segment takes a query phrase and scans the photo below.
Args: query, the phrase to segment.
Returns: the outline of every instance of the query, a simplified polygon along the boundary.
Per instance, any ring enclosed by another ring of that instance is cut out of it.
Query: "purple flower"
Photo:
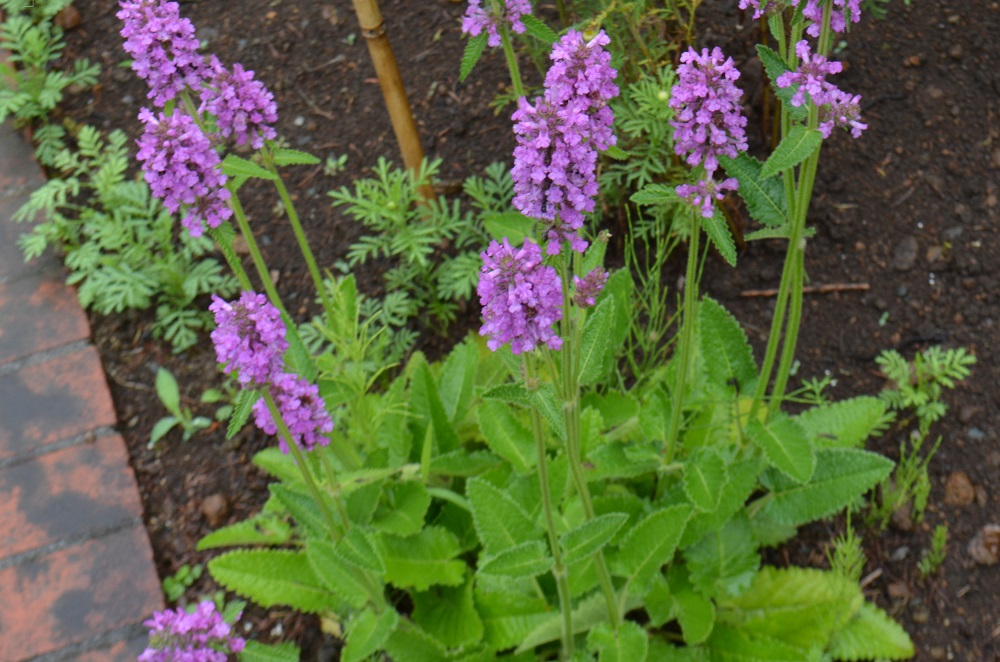
[[[282,355],[289,345],[285,338],[286,329],[278,309],[270,303],[265,295],[244,290],[239,300],[229,303],[214,295],[209,310],[214,313],[217,328],[211,333],[219,364],[225,364],[224,372],[229,373],[236,370],[240,384],[250,389],[260,388],[272,382],[277,375],[281,374],[283,368]]]
[[[143,623],[149,628],[149,647],[137,657],[139,662],[227,662],[230,653],[239,653],[245,648],[245,640],[232,634],[232,626],[226,623],[211,601],[202,601],[193,613],[189,613],[180,609],[155,612],[152,618]]]
[[[330,433],[334,426],[317,386],[293,374],[283,373],[274,377],[270,386],[270,392],[281,416],[288,428],[294,442],[304,450],[309,451],[318,445],[325,446],[329,444],[329,438],[324,435]],[[260,398],[253,407],[256,425],[267,434],[274,435],[278,433],[278,429],[264,398]],[[279,435],[279,448],[286,454],[291,452],[285,440]]]
[[[593,211],[598,190],[596,171],[598,153],[616,143],[612,128],[614,117],[608,101],[620,92],[613,82],[618,73],[610,66],[610,54],[602,49],[610,41],[603,31],[587,42],[580,33],[571,30],[554,46],[551,57],[554,63],[546,75],[545,94],[532,105],[525,98],[519,99],[519,107],[512,117],[517,144],[511,176],[514,182],[514,207],[526,215],[541,220],[549,226],[547,254],[559,254],[563,240],[581,253],[588,245],[579,235],[587,212]]]
[[[867,129],[867,124],[860,122],[860,95],[852,95],[843,91],[837,90],[829,104],[820,109],[819,116],[819,129],[825,138],[829,137],[834,127],[841,127],[849,129],[854,138],[859,138],[863,130]]]
[[[233,214],[227,203],[231,193],[224,187],[227,179],[220,169],[221,160],[211,143],[192,118],[176,109],[169,117],[162,113],[155,114],[143,107],[138,116],[145,126],[143,135],[138,141],[139,149],[137,157],[142,163],[145,178],[154,195],[162,199],[165,207],[175,214],[183,204],[188,210],[181,223],[195,238],[203,233],[203,221],[216,228]]]
[[[483,310],[484,323],[480,330],[480,335],[489,336],[488,347],[494,352],[509,341],[513,354],[530,351],[540,344],[545,344],[552,349],[560,349],[562,341],[551,327],[562,318],[563,295],[561,281],[555,269],[542,264],[542,255],[540,247],[526,239],[522,248],[515,251],[505,238],[502,244],[492,241],[487,251],[481,254],[484,261],[477,290]]]
[[[796,84],[799,86],[791,100],[792,106],[802,106],[805,102],[804,94],[808,93],[816,106],[821,106],[830,102],[834,93],[839,91],[835,85],[826,81],[826,76],[842,72],[842,63],[835,61],[829,61],[824,56],[817,54],[812,54],[807,40],[801,40],[796,45],[796,53],[801,61],[799,66],[796,70],[783,73],[775,81],[779,88],[786,88]]]
[[[719,168],[718,157],[722,155],[735,159],[738,151],[746,151],[747,143],[744,128],[747,122],[739,103],[742,93],[734,82],[740,75],[731,58],[726,59],[720,48],[716,47],[710,54],[707,48],[699,54],[691,48],[681,56],[681,65],[678,69],[678,82],[674,87],[670,105],[677,111],[671,123],[675,129],[675,150],[678,155],[689,154],[685,162],[692,166],[704,165],[709,177]]]
[[[195,28],[189,20],[180,17],[178,3],[158,0],[120,0],[121,10],[115,15],[125,23],[120,33],[125,39],[124,48],[133,58],[132,69],[151,87],[148,95],[155,105],[161,107],[185,87],[196,88],[201,81],[204,65],[204,58],[198,54],[199,42],[195,34]]]
[[[574,296],[574,300],[578,306],[585,308],[594,306],[596,298],[602,290],[609,277],[609,273],[599,267],[593,269],[582,279],[574,275],[574,284],[576,292]]]
[[[714,200],[724,200],[724,190],[734,191],[738,189],[738,180],[734,178],[729,178],[717,183],[713,179],[702,180],[694,185],[680,185],[675,189],[679,197],[686,200],[695,208],[700,208],[701,213],[704,218],[712,218],[715,211]]]
[[[278,135],[272,125],[277,121],[277,109],[273,96],[261,82],[256,80],[252,71],[245,71],[240,63],[234,64],[230,73],[213,54],[210,59],[209,69],[211,76],[201,90],[202,109],[214,115],[222,138],[234,136],[237,146],[249,141],[254,149],[262,147],[265,139],[272,140]]]
[[[463,18],[462,27],[462,32],[474,37],[479,35],[484,29],[488,35],[487,43],[491,47],[496,47],[501,44],[500,27],[504,22],[509,22],[513,31],[519,34],[524,33],[526,29],[521,19],[522,15],[531,14],[531,5],[530,0],[485,0],[487,7],[482,6],[484,0],[470,0],[466,13]]]
[[[764,15],[768,15],[780,11],[784,8],[780,3],[773,0],[740,0],[739,5],[739,9],[746,9],[752,7],[754,11],[753,19],[756,20],[760,18]]]
[[[805,32],[813,37],[819,37],[823,19],[823,5],[830,1],[833,5],[830,18],[830,27],[834,32],[841,33],[846,30],[848,20],[854,23],[859,22],[861,12],[860,5],[862,0],[807,0],[806,4],[802,11],[803,16],[811,21]],[[794,0],[792,4],[798,6],[800,0]]]

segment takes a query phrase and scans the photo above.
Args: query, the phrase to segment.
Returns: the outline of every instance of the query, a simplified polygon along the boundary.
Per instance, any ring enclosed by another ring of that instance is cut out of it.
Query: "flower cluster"
[[[860,96],[847,93],[841,90],[835,85],[826,80],[826,76],[843,71],[841,63],[827,60],[824,56],[812,53],[808,41],[802,40],[796,44],[796,53],[801,62],[797,70],[783,73],[775,81],[779,88],[786,88],[795,85],[799,86],[791,100],[792,105],[801,107],[805,102],[804,93],[808,93],[812,103],[820,109],[820,118],[819,129],[827,139],[835,127],[840,126],[850,129],[856,139],[867,126],[860,121]]]
[[[714,201],[724,199],[724,190],[734,191],[738,189],[738,179],[730,178],[717,182],[710,178],[698,181],[696,185],[681,185],[676,188],[678,196],[688,201],[693,207],[700,208],[701,213],[704,218],[712,218],[715,211]]]
[[[143,135],[138,141],[139,150],[137,156],[142,163],[145,178],[155,196],[162,199],[165,207],[175,214],[183,204],[188,208],[182,224],[195,238],[203,233],[203,221],[214,229],[233,214],[227,202],[231,194],[224,187],[227,177],[219,170],[220,158],[210,142],[192,118],[176,109],[168,116],[163,113],[154,114],[144,107],[138,116],[145,126]]]
[[[559,349],[563,343],[551,327],[562,318],[563,293],[560,278],[553,267],[543,265],[541,248],[526,238],[522,249],[514,249],[505,238],[501,244],[493,240],[487,250],[481,256],[484,262],[477,289],[483,309],[484,323],[480,330],[480,335],[489,336],[488,347],[494,352],[509,341],[513,354],[530,351],[542,343],[553,349]]]
[[[272,140],[278,135],[272,125],[277,121],[277,108],[271,93],[260,81],[255,80],[253,71],[245,71],[241,64],[235,63],[230,73],[213,54],[209,62],[210,77],[201,91],[202,109],[214,115],[220,134],[225,138],[233,136],[237,146],[249,141],[254,150],[262,147],[265,139]]]
[[[284,372],[282,356],[289,345],[285,338],[286,330],[279,311],[261,294],[244,291],[239,300],[229,303],[215,296],[209,310],[214,313],[217,326],[211,335],[219,363],[225,364],[225,372],[238,371],[238,381],[247,388],[268,389],[295,443],[308,451],[319,445],[327,445],[330,441],[323,435],[333,430],[333,422],[326,410],[317,386],[295,375]],[[255,422],[266,434],[276,435],[279,429],[271,414],[265,398],[261,398],[254,404]],[[279,437],[279,446],[284,453],[290,452],[285,439]]]
[[[802,10],[803,16],[811,21],[805,32],[813,37],[819,37],[823,20],[824,3],[832,1],[832,9],[830,17],[830,27],[834,32],[841,33],[846,30],[848,21],[855,23],[859,22],[861,11],[861,0],[808,0]],[[800,0],[794,0],[793,5],[797,6]]]
[[[199,43],[192,22],[180,16],[178,3],[159,0],[120,0],[120,11],[115,15],[125,23],[120,33],[125,39],[124,48],[133,58],[132,68],[150,87],[148,95],[156,106],[162,106],[186,87],[195,88],[201,83],[204,58],[198,54]]]
[[[574,283],[575,289],[574,302],[582,308],[590,307],[595,305],[596,298],[601,292],[609,277],[609,273],[599,267],[592,269],[582,280],[578,276],[574,276]]]
[[[820,109],[818,127],[824,137],[828,139],[834,127],[842,127],[850,130],[853,137],[859,138],[863,130],[867,129],[867,124],[861,122],[860,113],[860,95],[854,95],[838,90],[828,105]]]
[[[485,0],[487,7],[482,6],[484,0],[470,0],[466,13],[463,18],[462,27],[462,32],[474,37],[479,35],[485,30],[489,36],[487,42],[490,47],[498,47],[501,43],[501,37],[499,31],[504,22],[508,22],[515,33],[521,34],[525,32],[526,28],[521,20],[522,15],[531,14],[531,5],[530,0]]]
[[[602,48],[610,42],[603,30],[588,42],[581,33],[571,30],[554,46],[551,57],[554,63],[546,75],[544,96],[536,99],[534,106],[522,97],[512,118],[517,141],[511,173],[515,194],[513,205],[527,216],[541,220],[549,226],[547,254],[559,254],[563,240],[581,253],[588,245],[579,235],[585,213],[593,211],[598,190],[596,171],[598,153],[616,144],[612,128],[614,117],[608,101],[620,93],[614,82],[617,73],[610,65],[610,54]]]
[[[240,653],[245,647],[245,640],[233,634],[231,625],[226,622],[211,601],[202,601],[193,613],[188,613],[180,609],[155,612],[152,618],[143,623],[149,628],[149,647],[137,657],[139,662],[227,662],[230,653]]]

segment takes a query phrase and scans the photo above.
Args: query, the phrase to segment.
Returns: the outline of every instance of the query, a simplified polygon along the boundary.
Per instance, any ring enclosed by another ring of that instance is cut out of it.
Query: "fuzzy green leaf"
[[[725,461],[717,451],[706,447],[700,452],[696,453],[684,463],[684,471],[683,486],[686,495],[698,510],[706,512],[713,512],[718,506],[722,493],[722,489],[728,478]]]
[[[622,540],[620,547],[619,561],[620,567],[619,574],[626,578],[626,584],[640,590],[644,587],[658,570],[672,558],[692,509],[689,504],[680,504],[653,512],[632,529],[631,533]]]
[[[861,450],[847,449],[823,449],[816,453],[816,468],[808,482],[799,484],[780,476],[771,493],[764,496],[762,514],[780,523],[796,526],[832,515],[852,502],[888,476],[893,466],[892,461],[880,455]]]
[[[360,662],[379,650],[399,624],[399,615],[394,608],[388,608],[379,615],[370,610],[365,610],[353,618],[348,625],[346,642],[346,646],[342,649],[340,658],[342,662]]]
[[[706,597],[725,596],[737,596],[747,589],[756,574],[760,564],[756,541],[749,522],[744,514],[740,513],[723,528],[710,532],[697,543],[684,551],[690,573],[690,582]]]
[[[798,84],[783,88],[779,88],[776,83],[778,77],[790,70],[779,54],[762,44],[757,44],[758,55],[765,68],[773,90],[791,117],[796,120],[803,120],[807,118],[808,111],[805,105],[796,107],[791,104],[791,100],[798,88]]]
[[[393,662],[441,662],[449,658],[444,646],[433,637],[421,630],[418,626],[407,620],[403,620],[385,643],[384,648]]]
[[[545,573],[552,567],[553,559],[549,556],[547,547],[542,541],[529,541],[504,550],[483,560],[482,564],[478,570],[484,574],[514,577],[532,577]]]
[[[618,161],[627,161],[631,156],[630,154],[616,145],[611,145],[601,153],[601,155]]]
[[[798,415],[796,419],[800,426],[813,437],[818,448],[856,448],[863,445],[868,437],[881,431],[888,421],[885,402],[880,398],[869,396],[862,396],[812,408]]]
[[[521,21],[525,27],[526,33],[540,40],[547,45],[552,46],[558,39],[558,35],[544,23],[532,14],[526,14],[521,17]]]
[[[562,535],[560,539],[560,545],[563,551],[563,562],[570,564],[588,558],[600,550],[611,541],[627,520],[629,516],[624,513],[615,512],[596,516]]]
[[[385,574],[385,567],[376,547],[369,536],[361,526],[353,526],[336,544],[335,553],[344,560],[361,569],[381,574]]]
[[[520,245],[526,237],[530,238],[533,234],[537,221],[515,211],[508,211],[504,212],[495,212],[484,215],[483,226],[492,238],[498,241],[506,239],[512,245]]]
[[[461,60],[460,71],[460,82],[464,82],[480,58],[486,46],[488,36],[485,31],[478,35],[469,39],[467,43]]]
[[[562,410],[562,406],[552,384],[545,384],[536,391],[531,392],[532,402],[546,421],[551,429],[561,441],[565,441],[566,435],[565,419]]]
[[[497,400],[513,404],[518,404],[527,405],[531,403],[531,394],[527,391],[523,385],[507,383],[495,386],[484,391],[480,396],[483,400]]]
[[[770,463],[790,478],[801,483],[807,481],[813,473],[816,462],[815,453],[805,431],[791,418],[779,413],[765,424],[753,419],[747,426],[747,433],[750,438],[764,453]]]
[[[685,643],[692,646],[702,643],[710,636],[716,626],[716,610],[712,601],[689,588],[674,590],[672,595],[674,606]]]
[[[222,172],[228,177],[235,177],[257,178],[272,181],[277,178],[274,174],[261,166],[246,159],[244,159],[233,154],[227,155],[222,164]]]
[[[414,605],[412,620],[430,635],[447,646],[453,648],[469,645],[481,640],[484,632],[484,625],[473,603],[473,587],[471,579],[460,586],[450,587],[435,587],[428,591],[413,593],[412,598]]]
[[[762,469],[763,461],[759,459],[748,459],[729,463],[727,467],[728,481],[722,488],[718,507],[713,512],[695,512],[686,527],[679,546],[685,548],[699,540],[710,531],[720,528],[739,511],[743,508],[747,500],[757,487],[758,479]]]
[[[449,354],[444,364],[438,383],[438,390],[442,405],[449,420],[456,426],[464,419],[473,397],[473,389],[476,373],[478,354],[476,346],[470,342],[465,342],[455,347]]]
[[[614,311],[614,318],[610,330],[611,340],[610,344],[613,353],[623,346],[632,324],[632,316],[634,308],[633,293],[634,284],[629,269],[621,269],[612,272],[604,288],[604,296],[614,300],[615,304]]]
[[[610,331],[614,318],[615,300],[606,297],[602,302],[592,309],[588,315],[584,324],[580,352],[580,367],[579,378],[581,386],[596,383],[610,369],[613,356]]]
[[[736,267],[737,257],[735,241],[724,215],[715,207],[712,216],[707,218],[699,213],[698,218],[712,244],[729,265]]]
[[[215,548],[257,544],[266,545],[280,545],[288,542],[291,536],[291,528],[289,524],[273,514],[262,513],[253,517],[219,529],[208,534],[199,540],[196,550],[201,551]]]
[[[722,306],[713,299],[706,297],[698,305],[698,336],[701,351],[710,382],[718,387],[727,387],[731,390],[734,380],[742,392],[749,392],[757,379],[757,369],[747,337],[739,322]]]
[[[287,606],[306,613],[315,613],[336,607],[336,598],[324,588],[320,580],[313,571],[304,553],[284,550],[261,549],[257,550],[238,550],[226,553],[212,559],[208,563],[208,568],[213,578],[226,588],[264,607],[280,605]]]
[[[520,595],[507,591],[493,591],[477,585],[475,592],[475,603],[485,628],[484,638],[487,643],[496,650],[502,650],[520,644],[528,634],[543,622],[551,618],[551,612],[545,600],[535,595]]]
[[[254,404],[260,399],[260,395],[258,391],[254,390],[241,390],[238,395],[236,402],[227,427],[226,438],[228,440],[234,436],[242,429],[252,412]]]
[[[274,151],[274,162],[276,166],[299,165],[316,165],[321,163],[320,159],[313,155],[306,152],[287,148],[284,148]]]
[[[788,212],[782,184],[779,180],[772,178],[761,178],[762,163],[750,156],[742,153],[734,159],[723,156],[719,160],[729,176],[734,177],[739,181],[739,193],[746,203],[752,217],[763,224],[772,227],[780,227],[788,224]]]
[[[648,184],[641,189],[633,194],[629,199],[634,203],[641,205],[672,204],[677,204],[679,200],[675,187],[662,184]]]
[[[844,628],[834,633],[829,643],[829,653],[837,659],[851,662],[870,659],[893,660],[910,659],[914,654],[914,645],[905,630],[882,610],[876,606],[865,602]]]
[[[516,471],[522,474],[530,473],[537,462],[537,455],[533,435],[515,416],[509,405],[497,401],[487,400],[478,407],[476,412],[480,429],[488,445],[493,452],[507,460]]]
[[[606,601],[602,593],[598,591],[579,601],[572,612],[573,628],[575,634],[587,632],[602,622],[606,622],[608,617]],[[516,654],[531,650],[543,644],[559,640],[561,636],[563,621],[562,615],[557,611],[551,614],[523,638],[515,652]],[[625,611],[629,611],[639,606],[640,602],[638,598],[633,597],[625,601]]]
[[[270,475],[283,483],[294,484],[302,484],[302,472],[297,468],[291,455],[283,453],[276,446],[270,446],[256,453],[253,458],[253,463]]]
[[[378,541],[386,568],[386,579],[398,587],[425,590],[433,585],[457,585],[462,583],[466,567],[465,562],[453,559],[462,551],[457,539],[449,530],[439,527],[427,527],[418,534],[404,538],[391,535],[381,535]]]
[[[299,525],[303,526],[310,534],[319,536],[329,535],[327,523],[320,505],[315,502],[311,493],[300,484],[273,483],[268,486],[269,491],[281,502]],[[328,506],[332,511],[333,505],[332,501],[328,496],[324,496]]]
[[[239,654],[238,658],[240,662],[300,662],[301,650],[292,642],[283,642],[275,644],[266,644],[253,640],[246,640],[244,649]]]
[[[345,561],[337,554],[334,545],[325,539],[311,538],[307,541],[306,553],[310,566],[326,587],[354,609],[359,609],[364,606],[370,597],[365,584],[361,579],[357,567]]]
[[[419,361],[413,369],[410,404],[413,416],[414,438],[421,444],[424,440],[429,426],[433,423],[433,444],[437,454],[449,452],[459,447],[457,434],[443,406],[434,378],[426,361]]]
[[[783,138],[771,155],[763,165],[760,176],[765,179],[785,170],[794,167],[814,154],[824,140],[820,131],[798,125],[792,127],[788,134]]]
[[[483,450],[468,452],[457,450],[433,458],[430,468],[430,474],[437,476],[450,476],[465,477],[478,475],[502,463],[502,459],[488,451]]]
[[[709,651],[709,660],[724,662],[802,662],[815,659],[808,656],[808,652],[772,639],[761,637],[752,637],[740,630],[723,624],[718,624],[704,647]]]
[[[415,481],[394,483],[386,491],[386,498],[387,504],[382,505],[377,509],[372,523],[373,527],[383,532],[395,534],[404,537],[416,533],[423,527],[424,517],[430,505],[431,498],[423,484]]]
[[[488,554],[494,554],[537,538],[539,534],[538,528],[527,513],[521,508],[513,498],[483,478],[475,478],[468,481],[466,487],[466,495],[472,507],[475,529]]]
[[[612,629],[608,623],[602,623],[589,632],[587,639],[588,650],[598,651],[598,662],[641,662],[646,659],[649,647],[649,639],[644,629],[638,624],[632,621],[623,621],[617,630]]]

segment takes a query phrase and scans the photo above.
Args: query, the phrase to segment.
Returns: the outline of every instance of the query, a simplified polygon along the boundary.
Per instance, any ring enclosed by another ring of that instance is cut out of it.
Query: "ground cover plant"
[[[689,386],[689,389],[694,389],[699,386],[697,382],[698,375],[704,368],[698,364],[704,359],[699,356],[704,350],[699,346],[702,344],[702,340],[698,335],[699,328],[697,321],[704,315],[711,314],[706,312],[705,314],[703,310],[698,312],[693,330],[694,338],[691,342],[697,347],[693,359],[694,364],[689,372],[688,377],[695,382]],[[588,386],[596,391],[596,395],[589,393],[584,394],[584,400],[589,396],[591,400],[589,405],[591,409],[596,409],[604,415],[607,413],[602,406],[604,396],[611,391],[606,391],[607,385],[602,383],[595,386]],[[615,432],[612,436],[612,440],[622,441],[622,443],[633,444],[635,439],[628,435],[635,435],[634,430],[629,430],[627,424],[626,426],[616,432],[614,428],[610,430],[604,430],[604,432]],[[362,429],[361,426],[374,424],[369,423],[369,417],[362,413],[353,416],[353,421],[343,424],[339,418],[336,422],[338,430],[344,425],[344,429],[349,430],[351,425],[355,425]],[[679,425],[677,447],[677,454],[682,455],[687,451],[683,449],[683,446],[686,438],[690,436],[687,430],[687,421],[682,421]],[[671,377],[668,373],[667,377],[660,376],[655,379],[652,377],[647,378],[647,381],[652,381],[657,383],[662,391],[669,395],[672,393],[668,386],[673,386],[675,377]],[[350,301],[350,287],[351,289],[350,279],[342,280],[337,284],[337,292],[343,292],[337,295],[346,298],[344,299]],[[550,584],[546,584],[545,587],[546,593],[551,606],[554,607],[557,602],[558,588],[553,586]],[[599,295],[595,300],[595,303],[599,305],[603,305],[610,300],[608,297],[615,285],[613,281],[606,285],[606,290],[603,295]],[[520,416],[520,421],[522,425],[522,428],[529,428],[532,426],[527,425],[531,417],[527,410],[514,407],[514,410],[516,414]],[[737,381],[737,386],[732,390],[736,393],[730,393],[729,398],[737,402],[742,399],[746,399],[745,389]],[[438,512],[434,509],[440,507],[439,500],[445,497],[434,497],[435,501],[431,501],[434,508],[429,507],[424,516],[428,521]],[[374,373],[369,373],[359,372],[360,379],[355,380],[354,384],[361,384],[363,389],[365,382],[375,377]],[[552,443],[550,440],[550,460],[559,461],[559,456],[556,450],[560,445],[560,442]],[[702,405],[698,404],[692,404],[687,402],[686,419],[690,419],[693,415]],[[394,497],[389,497],[387,492],[386,495],[379,503],[379,508],[396,502]],[[685,216],[681,216],[679,225],[683,225],[685,224],[689,226],[688,230],[690,232],[691,220]],[[628,479],[624,478],[613,478],[609,481],[619,486],[621,483],[628,483]],[[597,316],[596,308],[588,309],[587,315],[591,319]],[[455,488],[461,491],[461,478],[456,479],[452,478],[448,478],[458,486]],[[408,392],[412,388],[412,384],[407,380],[401,388]],[[618,551],[617,542],[606,547],[607,550],[614,551]],[[336,352],[336,355],[333,360],[338,362],[343,361],[340,352]],[[338,366],[337,372],[332,371],[328,375],[336,374],[343,375],[344,371]],[[664,193],[664,191],[658,191],[655,189],[645,192],[649,195],[660,193]],[[416,445],[414,442],[415,438],[414,436],[415,432],[411,430],[410,433],[410,443]],[[741,417],[740,413],[736,413],[729,418],[738,421]],[[557,510],[565,510],[566,503],[556,505]],[[478,438],[473,432],[473,435],[469,442],[475,444]],[[334,397],[333,401],[338,402],[337,398],[344,397],[340,391],[337,391],[338,395]],[[642,612],[633,611],[631,615],[633,620]],[[480,400],[475,400],[472,406],[475,407],[481,407]],[[363,352],[355,352],[356,356],[364,357],[370,361]],[[344,347],[345,345],[343,341],[339,343],[333,343],[335,347]],[[550,370],[539,378],[544,379],[553,372]],[[438,486],[429,483],[425,483],[425,489],[429,487],[433,488]],[[585,273],[581,272],[576,274],[582,278],[586,276],[589,271]],[[442,477],[433,473],[430,478],[440,479]],[[702,302],[699,307],[702,308],[705,306],[711,306],[711,304]],[[632,417],[639,421],[641,426],[641,418],[638,414]],[[376,529],[375,536],[381,536],[383,532]],[[781,365],[776,355],[774,360],[776,365]],[[439,367],[432,367],[432,375],[434,370],[444,370]],[[620,582],[622,578],[615,576],[613,580]],[[621,381],[615,379],[613,374],[612,377],[607,381]],[[744,411],[742,415],[741,416],[745,419],[749,418]],[[282,521],[292,521],[283,516],[281,517]],[[371,412],[371,409],[362,408],[361,411]],[[677,371],[677,367],[675,364],[672,368],[667,369]],[[336,416],[337,415],[337,409],[334,409],[331,413]],[[479,443],[488,442],[488,440],[480,439]],[[475,593],[473,593],[473,599],[474,605],[476,600]],[[576,645],[580,646],[582,642],[577,640]],[[358,391],[358,387],[352,387],[356,393]],[[668,427],[665,433],[669,435],[670,431]],[[472,552],[472,550],[465,552],[466,556]],[[631,421],[632,426],[636,425],[636,421]],[[463,434],[462,438],[463,442],[467,440]],[[637,487],[631,488],[638,492],[639,488]],[[481,428],[479,421],[474,422]],[[674,626],[674,633],[676,636],[676,626]],[[594,239],[593,235],[591,235],[587,238]],[[656,200],[656,204],[660,204],[660,200]],[[717,400],[719,396],[711,396]],[[333,296],[333,291],[331,286],[331,296]],[[623,422],[629,423],[628,418]],[[339,333],[343,333],[343,329],[337,332]],[[643,410],[639,409],[639,414],[641,414]],[[535,511],[535,515],[541,512],[539,511]],[[670,632],[670,627],[668,627],[666,631]],[[336,386],[335,389],[340,389],[340,386]],[[483,448],[483,446],[474,446],[474,447]],[[410,460],[415,460],[415,457],[411,457]],[[380,386],[378,392],[382,392]],[[485,351],[481,348],[479,349],[485,353]],[[558,356],[564,356],[567,354],[562,354]],[[415,464],[415,462],[411,462],[408,464]],[[474,523],[472,529],[476,528]],[[707,401],[713,398],[707,398],[706,398]],[[622,162],[627,165],[627,161]],[[342,285],[348,289],[343,289]],[[361,326],[360,321],[357,326]],[[775,354],[777,354],[778,350],[775,350]],[[707,427],[711,430],[711,425]],[[345,363],[349,363],[349,361],[344,361]],[[327,385],[328,389],[330,386],[328,383]],[[658,635],[663,633],[657,632]],[[667,197],[669,197],[669,193],[667,193]],[[360,343],[358,344],[362,345],[365,343]],[[674,352],[674,356],[676,356],[676,352]],[[625,390],[623,386],[621,390]],[[408,404],[406,408],[410,408]],[[466,425],[468,425],[468,421],[466,421]],[[431,459],[435,459],[433,455]],[[393,482],[396,478],[392,478]],[[383,489],[385,489],[385,485],[383,485]],[[435,520],[435,524],[437,524],[437,520]],[[371,528],[375,528],[373,524]],[[560,349],[561,353],[564,350]],[[629,405],[626,402],[626,407]],[[416,618],[411,615],[411,618]],[[467,482],[474,482],[470,480]],[[462,559],[467,561],[469,559]],[[646,434],[644,431],[642,434]],[[680,470],[683,474],[683,470]],[[535,519],[541,519],[540,517]],[[739,410],[734,407],[734,409]]]

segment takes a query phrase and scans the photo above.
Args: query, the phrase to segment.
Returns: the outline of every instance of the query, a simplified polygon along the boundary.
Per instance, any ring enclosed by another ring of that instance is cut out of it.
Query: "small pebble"
[[[946,480],[944,500],[946,504],[963,507],[971,504],[975,499],[975,489],[967,474],[963,471],[957,471],[951,473]]]
[[[972,427],[967,430],[967,435],[970,441],[979,442],[985,440],[986,436],[984,431],[976,427]]]
[[[207,522],[212,528],[216,528],[222,525],[226,520],[230,512],[230,507],[226,498],[221,494],[216,493],[205,498],[202,502],[201,511]]]
[[[971,557],[978,563],[982,565],[992,566],[1000,562],[1000,525],[990,524],[983,527],[970,542],[968,546],[968,550]]]

